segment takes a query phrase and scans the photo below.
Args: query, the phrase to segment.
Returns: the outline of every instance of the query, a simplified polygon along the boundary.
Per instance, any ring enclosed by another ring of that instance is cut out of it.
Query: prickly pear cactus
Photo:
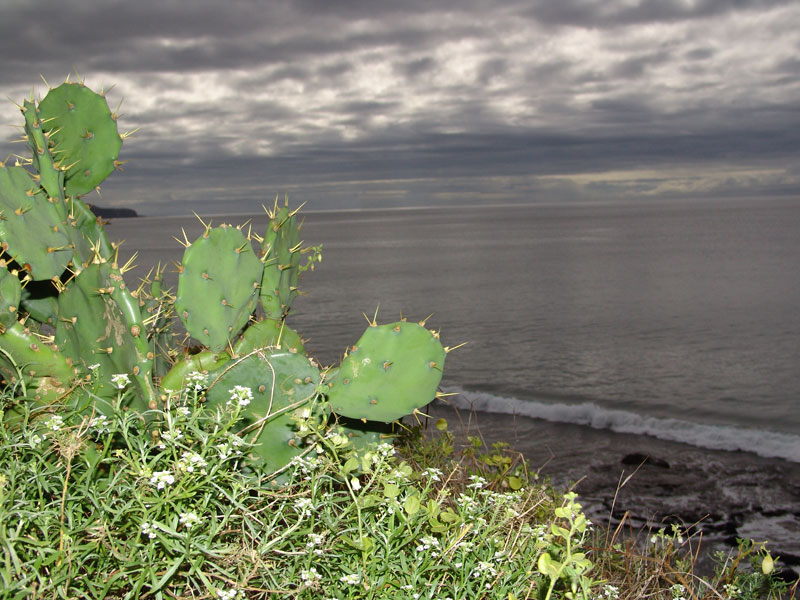
[[[328,398],[332,409],[335,413],[354,419],[362,419],[387,423],[401,418],[433,400],[442,376],[446,353],[439,340],[438,336],[419,324],[402,321],[379,326],[373,323],[350,350],[329,384]]]
[[[255,351],[227,365],[214,375],[206,393],[208,405],[222,407],[241,402],[243,417],[239,434],[255,445],[251,450],[264,464],[268,471],[274,472],[283,469],[293,458],[304,451],[302,440],[298,435],[292,415],[295,410],[309,408],[316,394],[320,379],[319,370],[303,355],[278,349],[265,349]]]
[[[103,96],[94,92],[82,84],[67,82],[51,90],[39,104],[38,111],[44,132],[49,136],[51,151],[60,169],[65,171],[64,186],[67,197],[83,195],[93,190],[115,170],[122,142],[116,122]]]
[[[222,351],[245,325],[256,307],[263,268],[263,264],[253,251],[250,240],[237,228],[224,226],[215,228],[207,227],[203,235],[186,248],[180,268],[175,306],[176,312],[189,333],[212,351]]]

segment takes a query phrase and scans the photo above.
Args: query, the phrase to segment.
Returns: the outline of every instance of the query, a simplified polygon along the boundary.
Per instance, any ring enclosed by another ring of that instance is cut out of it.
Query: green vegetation
[[[0,430],[0,598],[271,598],[582,599],[777,598],[789,587],[760,567],[771,558],[763,547],[743,542],[738,556],[726,557],[716,577],[704,580],[692,574],[693,555],[679,531],[657,533],[646,549],[606,537],[586,520],[574,493],[561,494],[529,472],[523,459],[500,444],[486,450],[478,440],[458,452],[446,430],[424,440],[421,426],[402,428],[397,439],[388,438],[366,450],[356,448],[341,427],[324,425],[301,410],[291,414],[296,431],[307,440],[308,451],[290,461],[284,486],[275,487],[263,462],[249,460],[250,445],[236,432],[245,416],[250,389],[232,388],[227,404],[206,403],[207,376],[195,371],[185,392],[168,395],[164,408],[141,413],[124,409],[134,386],[125,375],[113,378],[117,394],[105,415],[90,409],[104,400],[91,391],[99,386],[94,376],[64,404],[26,409],[14,426]],[[17,402],[8,392],[0,398],[3,407]],[[756,569],[742,568],[749,556],[757,560]]]
[[[305,354],[301,337],[287,325],[300,274],[321,261],[321,248],[302,246],[295,212],[274,202],[263,237],[241,227],[210,227],[184,251],[176,294],[164,289],[158,271],[134,290],[126,284],[115,246],[80,196],[95,188],[117,166],[122,137],[103,97],[79,84],[66,83],[50,91],[38,106],[31,98],[22,105],[31,157],[0,168],[0,519],[0,598],[160,598],[501,599],[777,598],[789,588],[774,576],[772,558],[763,547],[746,542],[710,582],[692,575],[692,554],[682,549],[681,532],[659,533],[645,551],[594,529],[573,492],[562,493],[539,481],[522,458],[500,443],[487,450],[477,438],[460,450],[443,421],[431,437],[420,409],[435,397],[448,351],[424,322],[378,325],[375,318],[336,368],[322,368]],[[761,562],[755,571],[740,568],[748,557]],[[177,340],[176,320],[193,339]]]
[[[207,225],[197,241],[186,240],[175,296],[163,288],[160,270],[133,290],[123,278],[130,265],[118,266],[117,247],[109,241],[101,223],[79,196],[95,189],[118,165],[122,138],[104,97],[75,82],[52,88],[38,105],[31,97],[21,107],[30,155],[11,166],[0,162],[0,283],[3,293],[0,315],[0,378],[15,388],[20,402],[7,408],[8,420],[18,419],[30,402],[41,409],[63,401],[93,379],[93,394],[103,401],[91,408],[110,418],[108,406],[116,391],[111,382],[116,373],[131,377],[128,406],[142,414],[163,407],[163,398],[186,385],[188,375],[197,370],[209,372],[208,404],[226,404],[228,389],[247,388],[250,394],[239,428],[278,483],[291,460],[307,451],[289,419],[296,409],[308,410],[319,422],[329,422],[332,413],[372,423],[348,431],[353,438],[374,439],[383,424],[413,413],[435,397],[447,354],[436,331],[426,330],[424,322],[379,324],[374,320],[337,369],[322,368],[305,355],[301,338],[286,322],[298,290],[299,276],[321,261],[321,248],[303,246],[295,210],[273,203],[263,237],[253,233],[251,228]],[[178,320],[195,342],[175,341]]]

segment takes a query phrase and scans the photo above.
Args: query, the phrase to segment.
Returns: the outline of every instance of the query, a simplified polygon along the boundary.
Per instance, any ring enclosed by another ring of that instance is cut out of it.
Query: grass
[[[454,437],[440,421],[436,436],[423,436],[423,426],[406,427],[393,442],[359,450],[337,429],[298,414],[298,428],[307,433],[308,451],[280,475],[281,485],[247,459],[247,445],[235,432],[241,406],[234,402],[225,410],[211,411],[204,406],[199,385],[169,398],[164,409],[141,414],[125,410],[125,381],[120,380],[118,401],[97,414],[89,391],[75,392],[65,405],[36,411],[15,403],[11,389],[0,395],[4,418],[0,441],[0,598],[126,598],[459,599],[501,598],[505,600],[565,598],[617,599],[772,598],[793,597],[796,589],[760,569],[767,549],[743,541],[736,556],[722,557],[718,574],[707,580],[694,575],[691,542],[680,531],[660,532],[646,548],[618,532],[597,531],[582,513],[579,498],[538,481],[521,456],[501,443],[487,449],[475,438],[467,448],[455,449]]]

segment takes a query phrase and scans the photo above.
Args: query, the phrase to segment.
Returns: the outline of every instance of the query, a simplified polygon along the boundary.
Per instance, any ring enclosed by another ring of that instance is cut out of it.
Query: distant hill
[[[108,208],[97,206],[90,206],[95,215],[103,219],[112,218],[123,218],[138,217],[137,211],[129,208]]]

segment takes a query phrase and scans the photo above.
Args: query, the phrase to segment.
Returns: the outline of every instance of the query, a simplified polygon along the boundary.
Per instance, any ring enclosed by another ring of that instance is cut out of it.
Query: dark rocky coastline
[[[750,453],[707,450],[641,435],[623,434],[577,425],[555,423],[511,415],[459,411],[439,404],[429,407],[431,416],[447,418],[451,431],[463,440],[466,435],[480,435],[487,445],[497,441],[505,441],[527,458],[531,467],[562,489],[573,487],[579,494],[587,515],[596,523],[616,527],[622,522],[625,529],[646,542],[650,532],[676,524],[702,534],[702,546],[707,569],[711,567],[708,559],[714,551],[735,549],[737,537],[768,541],[773,556],[779,555],[789,577],[800,575],[800,464],[777,459],[763,458]]]

